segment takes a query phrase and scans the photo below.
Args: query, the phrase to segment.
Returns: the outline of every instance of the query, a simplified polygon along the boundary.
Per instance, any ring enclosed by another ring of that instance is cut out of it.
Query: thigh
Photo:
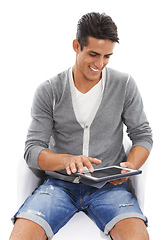
[[[136,218],[141,219],[146,222],[147,220],[145,216],[143,214],[140,208],[136,199],[131,193],[127,191],[127,184],[125,183],[115,186],[113,184],[107,183],[102,189],[98,190],[94,196],[94,198],[92,199],[88,208],[88,214],[94,219],[97,224],[99,228],[107,234],[109,234],[109,233],[114,226],[120,221],[124,219],[131,218]]]
[[[67,223],[70,219],[78,210],[74,205],[71,197],[66,190],[67,189],[63,186],[67,184],[65,182],[49,178],[28,198],[15,215],[14,218],[23,218],[28,219],[40,225],[45,231],[49,239],[62,227]]]

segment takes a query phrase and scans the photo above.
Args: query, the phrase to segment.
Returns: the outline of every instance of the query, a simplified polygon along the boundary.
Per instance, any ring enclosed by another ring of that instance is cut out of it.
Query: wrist
[[[65,169],[66,163],[66,161],[68,154],[61,154],[55,153],[47,149],[40,151],[40,153],[38,159],[38,164],[41,169],[47,171],[56,171],[60,170]]]

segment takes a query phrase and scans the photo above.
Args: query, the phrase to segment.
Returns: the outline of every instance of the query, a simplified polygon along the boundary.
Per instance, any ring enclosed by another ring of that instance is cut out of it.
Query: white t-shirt
[[[74,80],[72,85],[74,89],[76,101],[78,109],[78,111],[80,114],[80,123],[85,125],[85,124],[92,112],[97,101],[101,95],[104,89],[105,79],[105,70],[103,70],[102,73],[102,79],[92,88],[86,93],[84,94],[82,93],[75,87],[74,82]],[[73,76],[72,74],[71,76]]]

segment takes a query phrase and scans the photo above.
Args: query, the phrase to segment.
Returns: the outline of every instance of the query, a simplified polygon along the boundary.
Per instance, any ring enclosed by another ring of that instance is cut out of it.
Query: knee
[[[139,219],[131,218],[127,219],[125,219],[118,222],[113,228],[110,232],[110,236],[111,236],[113,240],[136,240],[149,240],[149,235],[145,225],[143,221]]]
[[[144,231],[139,234],[139,236],[137,236],[134,238],[131,239],[144,240],[149,240],[149,235],[147,230],[145,229]]]
[[[9,240],[24,240],[22,239],[29,240],[38,240],[36,239],[46,240],[47,238],[45,232],[43,228],[37,224],[31,221],[26,219],[21,219],[21,218],[16,220],[14,227]]]
[[[147,230],[142,231],[141,233],[139,232],[130,231],[130,233],[127,232],[127,234],[124,234],[122,237],[121,234],[119,232],[113,231],[111,229],[110,233],[110,237],[111,235],[112,240],[136,240],[134,239],[139,240],[149,240],[149,235]]]

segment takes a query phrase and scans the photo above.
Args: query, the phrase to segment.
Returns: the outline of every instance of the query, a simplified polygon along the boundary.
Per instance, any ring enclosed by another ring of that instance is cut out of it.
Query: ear
[[[73,40],[73,48],[76,53],[78,53],[80,50],[80,45],[77,39]]]

